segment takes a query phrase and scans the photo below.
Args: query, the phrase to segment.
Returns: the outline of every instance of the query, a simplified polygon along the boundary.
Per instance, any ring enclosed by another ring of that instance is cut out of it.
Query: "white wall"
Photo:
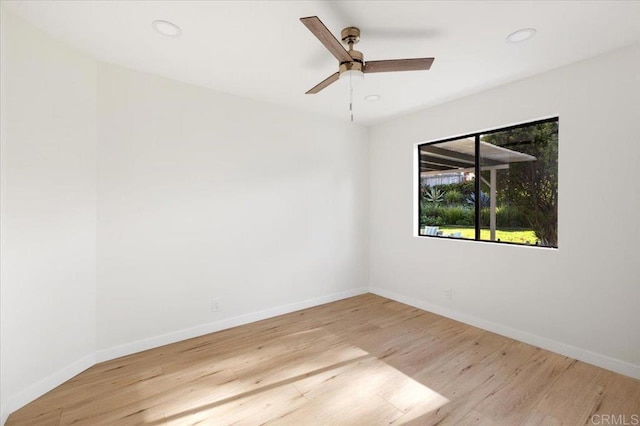
[[[638,268],[640,233],[640,179],[638,173],[640,154],[640,46],[625,49],[375,126],[371,131],[370,194],[370,286],[377,292],[640,378],[640,317],[638,313],[640,297],[640,275]],[[559,250],[473,242],[413,237],[414,144],[559,114]],[[444,291],[450,287],[454,292],[453,300],[446,300]]]
[[[100,360],[246,322],[364,292],[368,282],[367,222],[368,190],[367,130],[363,127],[243,99],[106,64],[79,54],[2,9],[2,274],[1,425],[9,413],[92,364],[97,356]],[[211,312],[211,299],[219,298],[220,312]]]
[[[243,99],[108,64],[100,64],[98,75],[98,212],[98,346],[100,359],[164,343],[255,318],[254,312],[272,309],[261,316],[276,314],[280,307],[325,297],[350,295],[365,288],[368,281],[367,246],[368,170],[367,133],[364,127]],[[220,300],[220,312],[211,312],[211,300]]]
[[[1,201],[1,387],[2,422],[8,413],[91,364],[96,344],[95,301],[96,277],[96,65],[93,60],[52,39],[2,10],[1,74],[2,78]]]

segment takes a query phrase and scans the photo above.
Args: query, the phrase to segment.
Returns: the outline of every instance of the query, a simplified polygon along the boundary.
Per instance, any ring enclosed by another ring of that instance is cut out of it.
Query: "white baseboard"
[[[95,364],[95,353],[91,353],[41,380],[29,386],[17,394],[9,397],[6,403],[1,409],[0,424],[4,425],[9,415],[23,406],[39,397]]]
[[[516,329],[491,321],[417,299],[412,298],[384,289],[371,287],[369,291],[380,296],[440,315],[449,318],[529,344],[566,356],[615,372],[640,380],[640,366],[574,346],[551,339]]]
[[[367,293],[366,287],[359,288],[310,299],[260,311],[229,318],[214,322],[157,336],[122,345],[98,351],[96,355],[96,362],[102,362],[146,350],[218,331],[285,314],[354,296]]]

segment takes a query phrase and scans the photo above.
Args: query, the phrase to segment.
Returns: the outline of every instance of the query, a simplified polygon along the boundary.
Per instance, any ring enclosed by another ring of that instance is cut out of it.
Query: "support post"
[[[497,202],[496,198],[497,191],[496,186],[497,176],[497,172],[495,169],[491,169],[490,172],[490,241],[496,241],[496,208]]]

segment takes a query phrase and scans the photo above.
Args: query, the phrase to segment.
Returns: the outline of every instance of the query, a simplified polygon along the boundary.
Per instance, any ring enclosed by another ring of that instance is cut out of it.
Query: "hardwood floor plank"
[[[538,411],[562,422],[586,424],[598,403],[602,402],[604,389],[603,380],[606,371],[595,369],[589,365],[578,361],[573,361],[569,368],[563,372],[559,378],[536,407]]]
[[[538,409],[533,409],[529,414],[522,424],[522,426],[562,426],[563,424],[561,421],[550,416],[537,410]]]
[[[7,424],[11,424],[29,426],[57,426],[60,424],[60,420],[62,413],[62,408],[46,408],[43,410],[38,410],[36,406],[31,410],[27,411],[19,410],[11,415],[11,423],[7,422]]]
[[[402,414],[402,412],[381,398],[367,393],[351,395],[346,399],[342,393],[328,394],[322,399],[315,399],[286,415],[274,420],[269,424],[280,425],[371,425],[387,425]]]
[[[601,397],[589,416],[589,421],[595,415],[615,415],[618,423],[640,423],[640,380],[633,380],[619,374],[602,370],[603,376],[602,383],[604,387]]]
[[[173,410],[165,414],[167,425],[178,426],[199,424],[222,425],[257,425],[274,421],[297,409],[307,402],[303,397],[292,385],[283,385],[256,392],[242,393],[230,399],[203,405],[186,410]]]
[[[472,410],[457,423],[457,425],[462,426],[498,426],[501,424],[494,421],[480,413],[474,410]]]
[[[593,415],[617,415],[628,421],[640,413],[640,381],[626,377],[501,336],[371,294],[358,296],[164,346],[95,365],[14,413],[8,419],[7,425],[231,425],[279,424],[284,425],[521,425],[561,425],[588,424]]]
[[[529,360],[505,381],[489,394],[476,406],[475,410],[487,416],[495,421],[505,422],[511,424],[519,424],[527,417],[529,413],[543,397],[545,392],[551,388],[563,371],[570,367],[572,359],[546,351],[540,351],[534,357]]]

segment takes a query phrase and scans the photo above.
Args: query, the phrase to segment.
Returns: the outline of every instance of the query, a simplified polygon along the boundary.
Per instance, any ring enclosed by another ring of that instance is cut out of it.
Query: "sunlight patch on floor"
[[[169,425],[208,424],[229,424],[235,422],[297,424],[319,423],[342,424],[374,424],[402,422],[417,418],[448,403],[448,399],[356,346],[342,343],[323,351],[313,350],[292,360],[287,358],[287,352],[270,352],[272,356],[266,357],[258,350],[240,355],[248,362],[247,367],[240,370],[215,370],[216,360],[209,360],[210,365],[195,370],[198,374],[180,378],[180,370],[167,375],[168,385],[176,385],[175,389],[165,394],[163,403],[165,420]],[[154,416],[145,423],[152,425],[164,423]],[[255,363],[248,363],[252,357]]]

